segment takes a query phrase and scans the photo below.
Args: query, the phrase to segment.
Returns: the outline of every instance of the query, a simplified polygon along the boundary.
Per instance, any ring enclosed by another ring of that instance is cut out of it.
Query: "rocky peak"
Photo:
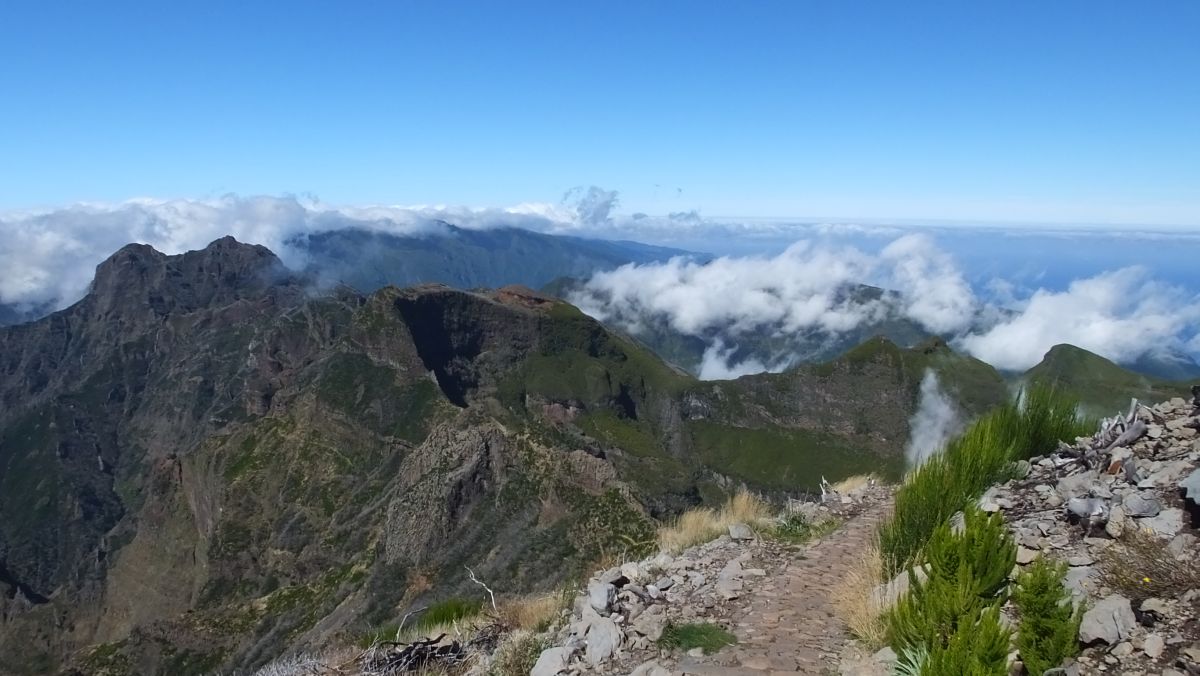
[[[214,304],[224,304],[240,298],[257,295],[267,288],[287,280],[288,274],[277,257],[264,246],[241,243],[229,235],[216,240],[203,249],[169,257],[146,244],[131,244],[122,248],[98,266],[89,296],[98,318],[148,310],[159,316],[181,311],[186,312]]]

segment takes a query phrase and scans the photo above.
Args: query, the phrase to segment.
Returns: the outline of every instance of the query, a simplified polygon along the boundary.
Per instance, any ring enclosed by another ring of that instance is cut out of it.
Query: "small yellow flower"
[[[1150,583],[1151,581],[1152,580],[1148,577],[1143,577],[1142,579],[1143,583]]]

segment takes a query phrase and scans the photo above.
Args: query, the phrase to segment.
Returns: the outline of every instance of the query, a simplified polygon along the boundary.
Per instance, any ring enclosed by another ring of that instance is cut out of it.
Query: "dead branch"
[[[495,600],[494,592],[484,583],[478,579],[473,570],[470,567],[466,566],[465,567],[469,574],[469,579],[474,583],[484,588],[489,595],[493,611],[497,611],[497,606]]]

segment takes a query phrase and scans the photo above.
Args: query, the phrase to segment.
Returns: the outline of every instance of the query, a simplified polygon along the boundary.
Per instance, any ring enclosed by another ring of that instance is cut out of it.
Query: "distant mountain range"
[[[308,271],[326,283],[343,283],[365,293],[390,285],[402,287],[428,283],[441,283],[461,289],[492,288],[515,284],[538,288],[559,277],[585,277],[629,263],[644,263],[664,261],[679,255],[706,261],[709,255],[627,241],[610,241],[539,233],[517,228],[473,230],[438,222],[428,234],[400,235],[357,229],[346,229],[311,234],[289,242],[308,258]]]

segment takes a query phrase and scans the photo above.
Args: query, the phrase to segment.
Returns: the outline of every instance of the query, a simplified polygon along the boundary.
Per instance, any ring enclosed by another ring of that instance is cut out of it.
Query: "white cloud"
[[[897,239],[883,249],[880,257],[890,265],[889,288],[903,293],[906,314],[936,333],[944,334],[960,331],[968,326],[975,310],[976,298],[951,257],[937,248],[930,236],[911,234]]]
[[[734,353],[738,350],[736,346],[726,347],[724,341],[718,338],[705,349],[698,372],[699,379],[708,380],[724,380],[733,379],[746,375],[766,372],[777,373],[783,371],[792,363],[791,359],[785,357],[768,364],[754,358],[749,358],[739,361],[734,361]]]
[[[943,449],[948,441],[960,431],[962,426],[960,414],[953,402],[941,389],[936,373],[931,370],[926,370],[919,388],[918,407],[909,421],[910,437],[906,447],[906,457],[909,467],[919,466],[926,460]]]
[[[770,327],[785,333],[815,328],[838,332],[852,329],[881,309],[872,304],[857,306],[839,295],[846,284],[869,278],[874,261],[857,249],[824,247],[802,240],[774,257],[722,257],[705,264],[677,257],[663,264],[629,265],[595,275],[571,300],[591,315],[621,324],[636,332],[647,317],[664,317],[674,330],[691,335],[702,335],[712,328],[733,336]]]
[[[1074,281],[1063,291],[1036,289],[1017,297],[1017,286],[998,278],[987,283],[988,294],[1008,307],[987,304],[976,296],[952,257],[937,247],[930,236],[909,234],[894,240],[875,255],[825,242],[798,241],[777,256],[722,257],[705,264],[679,258],[665,263],[626,266],[596,275],[570,299],[588,313],[637,333],[661,321],[675,331],[710,341],[699,369],[702,377],[728,377],[779,366],[783,361],[765,365],[761,354],[732,365],[729,346],[750,335],[786,338],[814,330],[833,337],[885,319],[903,317],[915,321],[931,333],[948,337],[957,348],[1005,370],[1024,370],[1036,364],[1053,345],[1067,342],[1125,364],[1146,355],[1195,354],[1200,343],[1200,299],[1178,288],[1152,280],[1143,268],[1128,268]],[[847,286],[864,281],[900,292],[899,296],[862,303],[851,302],[844,293]]]
[[[265,245],[290,264],[298,263],[298,253],[286,244],[297,235],[352,227],[404,235],[431,231],[438,220],[469,228],[516,226],[545,232],[566,229],[571,210],[547,205],[523,205],[511,209],[428,206],[376,206],[335,208],[291,197],[249,197],[227,196],[211,200],[165,200],[139,199],[112,205],[82,204],[51,211],[0,214],[0,302],[33,305],[52,301],[61,307],[80,299],[90,282],[96,265],[121,247],[132,242],[148,244],[165,253],[172,254],[198,249],[225,235],[232,235],[241,241]]]
[[[1120,362],[1131,362],[1146,354],[1193,349],[1200,323],[1200,298],[1181,289],[1152,280],[1146,269],[1130,267],[1071,282],[1066,290],[1058,292],[1038,289],[1012,317],[1001,321],[987,330],[961,337],[957,342],[970,353],[1000,369],[1023,370],[1035,365],[1051,346],[1068,343]]]

